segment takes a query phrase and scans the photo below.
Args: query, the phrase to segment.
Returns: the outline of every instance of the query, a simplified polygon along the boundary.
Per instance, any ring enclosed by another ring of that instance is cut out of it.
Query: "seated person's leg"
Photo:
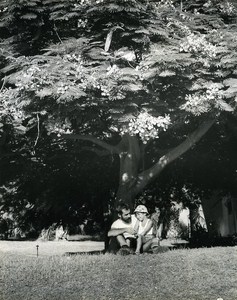
[[[142,248],[143,250],[143,252],[148,252],[151,248],[152,241],[150,240],[144,243]]]
[[[160,246],[160,242],[159,238],[153,238],[152,241],[151,248],[154,248]]]
[[[135,250],[136,248],[137,243],[137,239],[135,238],[127,238],[126,240],[127,244],[130,248]]]
[[[108,248],[108,252],[111,253],[115,253],[113,254],[117,253],[118,250],[122,247],[127,246],[128,248],[128,244],[127,244],[125,239],[123,235],[119,235],[117,236],[112,236],[110,239]]]
[[[109,240],[108,247],[108,252],[111,253],[115,254],[118,250],[119,250],[120,246],[117,240],[117,237],[112,236]]]
[[[130,247],[129,248],[130,244],[130,242],[127,238],[126,240],[123,235],[118,235],[117,238],[118,244],[120,245],[120,249],[117,252],[117,254],[122,255],[128,255],[132,253]]]
[[[143,242],[142,240],[143,240],[141,235],[138,235],[137,240],[137,244],[135,252],[135,254],[140,254],[141,252],[141,250]]]
[[[147,252],[154,247],[158,247],[159,246],[159,242],[157,238],[147,237],[148,238],[144,237],[143,244],[143,252]]]
[[[125,246],[131,246],[129,245],[128,245],[127,240],[126,241],[123,235],[119,235],[116,237],[118,244],[121,246],[119,247]]]

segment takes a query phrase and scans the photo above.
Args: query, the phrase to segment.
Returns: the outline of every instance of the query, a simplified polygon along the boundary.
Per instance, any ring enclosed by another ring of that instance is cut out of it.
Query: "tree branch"
[[[60,136],[64,138],[64,139],[73,140],[82,140],[89,141],[109,151],[113,154],[119,154],[120,152],[117,146],[114,146],[107,143],[96,138],[92,136],[83,135],[73,134],[67,135],[69,134],[65,134]]]
[[[0,90],[1,93],[5,85],[6,81],[6,75],[3,80],[3,82],[2,86]]]
[[[215,122],[216,121],[212,119],[207,121],[203,123],[179,145],[171,150],[166,154],[161,157],[157,163],[156,163],[150,168],[141,173],[140,172],[139,179],[140,179],[137,184],[136,189],[138,191],[142,190],[145,186],[149,183],[169,164],[182,155],[186,152],[203,137],[212,126]]]
[[[94,147],[84,147],[78,152],[81,152],[87,150],[93,152],[97,155],[101,157],[104,156],[106,156],[112,153],[107,150],[99,150]]]
[[[37,136],[34,144],[34,148],[35,148],[39,139],[40,133],[40,122],[39,115],[37,112]]]

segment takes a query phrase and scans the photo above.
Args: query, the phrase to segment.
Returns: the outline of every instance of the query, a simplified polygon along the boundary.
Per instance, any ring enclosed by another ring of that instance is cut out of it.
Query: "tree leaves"
[[[162,71],[159,75],[161,77],[167,77],[174,76],[177,74],[173,71],[169,70],[164,70],[166,71]]]
[[[229,112],[233,112],[234,110],[234,108],[230,105],[224,101],[220,99],[217,101],[217,108],[218,106],[221,110]]]
[[[234,88],[236,87],[237,89],[237,78],[229,78],[225,80],[224,79],[223,83],[226,87],[227,86]]]
[[[229,87],[230,88],[226,89],[224,93],[226,98],[232,98],[237,96],[237,79],[235,78],[229,78],[223,81],[223,83],[224,85]]]
[[[47,97],[53,95],[53,90],[49,88],[44,88],[36,92],[36,96],[42,98]]]
[[[37,17],[37,15],[33,13],[28,13],[23,15],[22,14],[21,19],[25,20],[23,19],[27,20],[30,20],[38,18]]]
[[[140,107],[134,110],[134,114],[142,107],[159,115],[160,111],[173,112],[174,118],[179,114],[179,107],[186,99],[189,112],[195,111],[196,116],[201,113],[220,110],[231,111],[232,107],[229,103],[235,95],[235,86],[233,81],[225,81],[231,74],[229,68],[227,71],[226,62],[233,71],[237,63],[236,56],[233,50],[234,36],[233,25],[229,28],[215,10],[215,15],[205,14],[205,7],[202,15],[189,12],[179,12],[173,4],[159,4],[151,3],[147,6],[138,0],[121,2],[114,1],[93,3],[89,1],[78,3],[71,2],[64,5],[63,1],[56,0],[51,3],[47,0],[42,3],[50,12],[50,19],[57,21],[64,19],[73,20],[85,20],[85,27],[81,26],[77,38],[69,36],[58,44],[49,45],[44,53],[28,58],[18,57],[3,72],[14,73],[8,77],[8,81],[20,99],[32,99],[32,108],[45,106],[54,115],[51,105],[60,108],[62,115],[74,111],[74,106],[83,109],[85,113],[85,118],[89,117],[89,108],[96,107],[101,110],[112,111],[113,107],[124,106],[124,111],[131,111],[131,104],[136,104]],[[216,101],[209,99],[211,94],[205,94],[210,90],[213,83],[218,85],[219,91]],[[123,23],[118,21],[121,11],[124,11]],[[194,102],[190,101],[194,93],[198,97]],[[112,12],[113,16],[109,21],[107,16]],[[226,34],[224,39],[221,35],[225,30]],[[208,32],[215,27],[215,32]],[[226,87],[221,86],[223,80]],[[227,104],[224,98],[229,99]],[[17,70],[21,65],[21,71]]]

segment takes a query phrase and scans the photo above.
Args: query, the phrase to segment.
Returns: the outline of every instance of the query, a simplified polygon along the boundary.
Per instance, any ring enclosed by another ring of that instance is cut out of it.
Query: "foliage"
[[[130,188],[133,199],[169,163],[174,159],[173,152],[161,150],[162,154],[156,152],[157,145],[165,145],[161,148],[173,148],[181,143],[203,121],[214,121],[221,125],[226,121],[225,114],[229,113],[235,116],[237,86],[236,81],[236,11],[234,5],[226,1],[155,1],[129,0],[125,1],[111,0],[104,1],[84,0],[60,1],[33,0],[16,3],[7,0],[6,9],[0,9],[4,24],[13,30],[6,35],[14,39],[15,53],[10,56],[4,50],[2,56],[5,66],[1,71],[3,79],[0,95],[0,130],[2,134],[11,133],[12,140],[24,140],[26,155],[40,155],[39,140],[52,135],[63,150],[67,151],[65,144],[59,138],[83,139],[88,142],[92,142],[105,149],[111,154],[120,154],[120,188],[125,187],[122,194],[128,194]],[[13,38],[19,33],[25,35],[24,41],[31,40],[33,52],[19,51],[21,43]],[[154,160],[142,165],[141,158],[152,153]],[[186,150],[195,144],[198,140],[187,138]],[[4,38],[5,49],[11,45],[10,40]],[[40,30],[35,40],[33,35],[37,26]],[[177,150],[176,156],[183,154]],[[95,146],[89,149],[95,152]]]
[[[231,72],[235,67],[235,55],[233,49],[236,43],[234,32],[235,24],[227,29],[221,17],[180,12],[173,6],[165,5],[157,6],[151,2],[148,6],[138,2],[126,2],[121,6],[107,2],[77,4],[77,8],[84,12],[86,4],[88,21],[91,25],[89,29],[83,30],[83,36],[76,40],[68,39],[42,55],[12,59],[9,63],[20,66],[20,70],[7,77],[8,87],[2,89],[2,116],[14,115],[13,119],[21,121],[28,119],[31,123],[35,119],[26,113],[43,115],[42,120],[50,132],[57,130],[69,133],[73,131],[82,133],[82,126],[85,132],[91,132],[92,127],[89,123],[96,121],[88,116],[109,107],[109,115],[103,113],[103,117],[107,123],[109,131],[138,133],[146,143],[150,137],[158,137],[159,128],[166,127],[175,121],[181,103],[182,109],[195,115],[201,115],[210,112],[215,115],[220,111],[233,111],[235,106],[234,97],[235,93],[232,88],[230,93],[226,87],[230,84]],[[111,48],[107,51],[102,51],[104,31],[109,35],[111,31],[118,35],[118,39],[111,38]],[[118,28],[113,28],[121,10],[124,15],[124,23]],[[166,38],[159,34],[155,36],[152,30],[154,24],[166,32]],[[211,21],[215,18],[224,25],[207,32],[213,25]],[[172,116],[163,123],[154,119],[161,120],[168,117],[162,116],[163,111],[170,114],[173,110],[176,116]],[[201,28],[196,25],[202,22],[206,33],[201,33]],[[130,16],[137,26],[126,23]],[[83,114],[83,122],[78,122],[77,114]],[[113,13],[109,22],[102,16]],[[229,59],[228,76],[226,74],[226,59]],[[166,17],[161,19],[157,25],[158,19],[165,11]],[[175,103],[173,97],[174,89],[178,98]],[[151,128],[152,123],[155,127],[146,132],[147,128]],[[57,107],[63,107],[64,115],[61,108],[58,112]],[[134,116],[139,124],[134,123]],[[228,37],[222,37],[226,32]],[[156,10],[151,12],[155,5]],[[96,13],[97,18],[93,20]]]
[[[128,125],[128,127],[123,130],[122,129],[122,134],[128,133],[133,136],[134,135],[138,134],[145,145],[149,141],[150,139],[151,138],[158,138],[159,130],[161,127],[165,132],[171,122],[169,117],[168,115],[164,117],[160,116],[158,117],[154,117],[145,112],[138,114],[137,118],[131,119]]]
[[[110,197],[109,190],[116,184],[111,175],[113,169],[105,159],[99,162],[92,153],[88,162],[84,155],[76,150],[76,146],[70,154],[65,154],[65,144],[62,150],[58,144],[52,145],[48,144],[44,141],[43,149],[37,149],[44,152],[40,155],[42,160],[36,160],[35,155],[30,158],[28,154],[24,159],[18,156],[18,170],[14,169],[15,164],[12,157],[8,166],[12,166],[14,173],[7,176],[0,189],[0,218],[9,219],[9,229],[13,229],[17,227],[28,236],[34,232],[37,236],[42,228],[47,228],[53,223],[58,223],[62,222],[64,226],[69,226],[75,229],[80,224],[88,220],[88,225],[86,229],[91,230],[95,221],[101,228],[103,224],[103,212],[107,210],[107,203]],[[101,172],[105,173],[104,177],[99,180]],[[100,184],[100,191],[97,190],[97,184]],[[47,144],[48,149],[45,148]]]

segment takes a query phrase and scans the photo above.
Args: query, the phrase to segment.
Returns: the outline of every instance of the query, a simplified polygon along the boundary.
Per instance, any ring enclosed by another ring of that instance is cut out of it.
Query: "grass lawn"
[[[14,255],[32,256],[35,257],[37,252],[36,251],[36,245],[38,245],[39,255],[43,256],[62,255],[68,252],[72,252],[77,253],[77,252],[96,251],[102,251],[104,248],[104,242],[92,241],[78,241],[74,242],[62,241],[49,241],[45,242],[41,241],[0,241],[0,252],[8,253]]]
[[[220,297],[224,300],[237,300],[237,247],[219,247],[217,248],[185,249],[175,250],[155,255],[150,254],[137,256],[133,255],[128,256],[100,255],[52,256],[42,256],[36,257],[0,252],[0,300],[7,300],[67,300],[118,299],[141,300],[146,299],[169,300],[216,300]]]

